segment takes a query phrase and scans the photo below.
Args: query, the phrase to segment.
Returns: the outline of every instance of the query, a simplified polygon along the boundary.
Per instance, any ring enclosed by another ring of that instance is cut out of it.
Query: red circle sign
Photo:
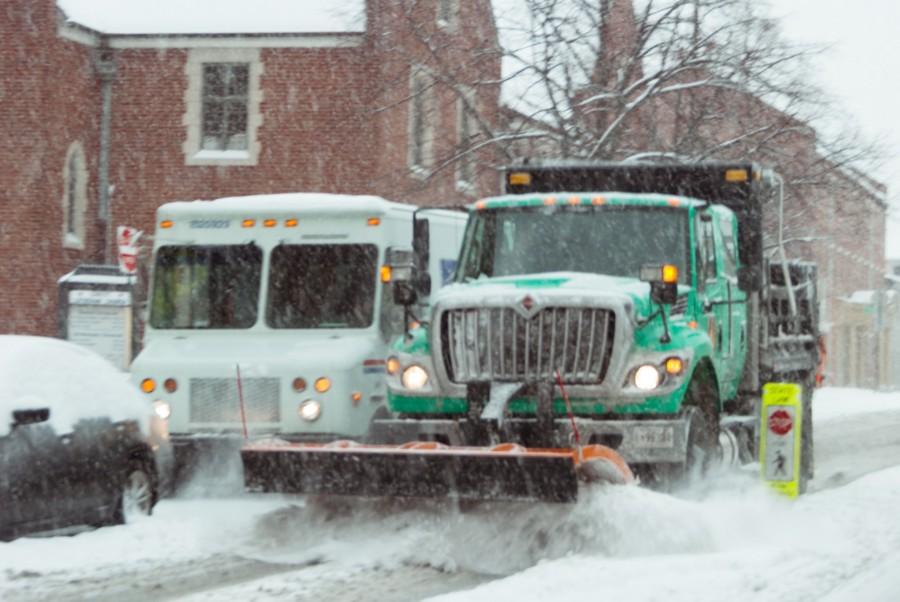
[[[793,426],[791,415],[786,410],[777,410],[771,414],[768,421],[768,426],[771,432],[783,436],[790,432]]]

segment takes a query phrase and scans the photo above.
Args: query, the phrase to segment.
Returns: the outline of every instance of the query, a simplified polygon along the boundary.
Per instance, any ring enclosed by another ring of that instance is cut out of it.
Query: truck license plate
[[[632,429],[631,443],[634,447],[649,448],[669,448],[674,447],[674,428],[671,426],[637,426]]]

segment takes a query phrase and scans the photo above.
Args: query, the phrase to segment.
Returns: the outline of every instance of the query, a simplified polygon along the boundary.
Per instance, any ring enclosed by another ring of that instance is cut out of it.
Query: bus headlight
[[[414,364],[407,367],[403,372],[401,378],[401,382],[405,388],[415,390],[422,389],[428,384],[429,378],[428,372],[421,366],[416,364]]]
[[[156,400],[153,404],[154,411],[157,416],[162,420],[166,420],[170,417],[171,413],[171,408],[170,404],[164,401],[160,400]]]
[[[298,414],[304,421],[312,422],[318,419],[321,414],[321,406],[320,401],[309,399],[301,403],[298,408]]]
[[[649,364],[644,364],[637,368],[634,374],[634,384],[638,389],[646,391],[651,391],[659,386],[661,379],[660,373],[656,366]]]

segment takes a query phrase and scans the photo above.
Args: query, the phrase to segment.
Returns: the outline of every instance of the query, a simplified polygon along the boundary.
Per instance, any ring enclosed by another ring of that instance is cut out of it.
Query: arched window
[[[84,151],[80,142],[75,142],[70,145],[67,153],[63,171],[63,244],[67,247],[80,249],[84,247],[84,240],[85,230],[84,219],[87,197],[87,172]]]

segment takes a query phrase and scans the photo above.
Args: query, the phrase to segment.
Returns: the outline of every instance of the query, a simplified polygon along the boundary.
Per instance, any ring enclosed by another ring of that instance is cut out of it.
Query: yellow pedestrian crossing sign
[[[802,387],[794,383],[766,383],[763,388],[761,411],[759,457],[761,469],[761,478],[777,491],[792,498],[798,497],[800,489],[801,446],[802,420]]]

